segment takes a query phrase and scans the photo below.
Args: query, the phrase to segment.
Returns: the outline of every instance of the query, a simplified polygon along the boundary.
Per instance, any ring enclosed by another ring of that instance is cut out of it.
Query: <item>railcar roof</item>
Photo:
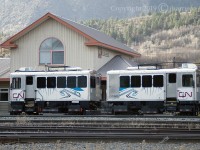
[[[138,70],[140,69],[132,70],[112,70],[107,72],[107,74],[155,74],[170,73],[175,73],[182,72],[186,72],[190,73],[188,72],[194,72],[198,70],[196,69],[180,68],[175,68],[171,69],[163,69],[147,70]]]
[[[64,75],[85,75],[93,73],[95,73],[95,71],[93,70],[83,70],[79,71],[26,71],[14,72],[9,75],[14,76],[20,75],[18,76],[23,75],[36,75],[40,76],[38,75],[45,76]]]

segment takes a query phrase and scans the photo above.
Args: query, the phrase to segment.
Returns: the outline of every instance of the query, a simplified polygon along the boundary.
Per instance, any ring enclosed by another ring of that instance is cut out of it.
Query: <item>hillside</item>
[[[155,61],[153,62],[162,61],[171,61],[175,56],[177,61],[186,61],[199,62],[200,50],[200,8],[193,8],[186,12],[173,11],[166,13],[155,13],[140,17],[136,17],[131,19],[113,19],[101,20],[97,19],[80,22],[86,25],[97,29],[102,31],[111,36],[117,40],[131,47],[141,53],[143,57],[138,61]]]
[[[123,0],[125,1],[117,0],[69,0],[33,0],[35,1],[21,0],[10,1],[6,0],[0,0],[0,43],[10,36],[19,31],[29,24],[48,12],[55,13],[55,14],[69,19],[74,20],[91,27],[102,31],[119,41],[135,49],[142,54],[142,58],[137,61],[160,61],[159,58],[163,61],[171,61],[175,56],[177,60],[184,61],[199,61],[200,39],[200,9],[194,8],[200,6],[199,0],[190,0],[192,1],[184,0],[140,0],[142,1],[134,0]],[[9,55],[8,51],[0,50],[0,57],[10,56]]]
[[[63,17],[76,21],[80,20],[97,19],[120,18],[118,19],[127,18],[132,18],[136,16],[140,16],[142,14],[146,14],[151,11],[151,12],[160,11],[165,11],[175,9],[179,9],[183,11],[191,7],[196,7],[200,6],[199,0],[175,0],[177,1],[171,0],[139,0],[141,1],[135,0],[96,0],[31,0],[33,1],[27,0],[0,0],[0,33],[4,32],[3,33],[5,38],[20,30],[46,13],[50,12]]]

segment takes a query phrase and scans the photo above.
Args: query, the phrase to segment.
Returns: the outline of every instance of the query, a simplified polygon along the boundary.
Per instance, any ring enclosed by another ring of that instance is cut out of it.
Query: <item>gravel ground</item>
[[[29,120],[50,120],[54,121],[59,120],[65,120],[72,121],[70,120],[77,121],[81,120],[96,121],[94,120],[103,121],[108,121],[106,120],[115,121],[163,121],[167,122],[169,121],[186,122],[190,122],[188,121],[196,122],[200,122],[200,117],[198,118],[189,118],[186,116],[187,117],[177,118],[167,118],[157,117],[145,118],[141,117],[138,118],[133,116],[132,118],[130,117],[126,118],[120,117],[122,118],[108,117],[83,117],[79,117],[57,116],[51,115],[53,116],[45,116],[45,115],[37,117],[31,117],[24,115],[26,116],[11,117],[13,116],[8,117],[8,116],[5,117],[0,115],[0,120],[20,120],[24,118],[24,119]]]
[[[0,147],[1,150],[19,150],[17,149],[24,150],[30,149],[33,150],[83,150],[199,150],[200,148],[200,142],[185,142],[187,141],[173,142],[165,141],[165,138],[164,140],[156,142],[147,142],[143,140],[144,141],[114,141],[116,142],[110,141],[80,141],[75,141],[71,140],[65,141],[56,140],[51,142],[41,143],[36,142],[24,143],[18,143],[8,144],[10,143],[1,144]]]
[[[131,140],[127,141],[123,140],[108,140],[110,141],[102,140],[104,141],[96,140],[89,140],[91,141],[86,140],[82,141],[78,140],[62,140],[46,141],[40,140],[42,141],[32,141],[20,143],[16,142],[7,142],[1,143],[1,140],[0,143],[0,150],[19,150],[17,149],[24,150],[30,149],[33,150],[200,150],[200,141],[170,141],[166,138],[160,141],[135,141]],[[134,121],[170,121],[174,120],[175,121],[180,121],[182,122],[187,121],[200,122],[200,118],[197,118],[193,119],[185,117],[186,118],[162,118],[158,117],[152,118],[133,118],[119,118],[113,118],[97,117],[99,118],[93,117],[75,117],[77,118],[71,117],[52,117],[45,117],[45,114],[44,117],[35,117],[21,116],[17,118],[0,116],[1,121],[2,120],[15,119],[20,121],[20,123],[23,118],[26,121],[34,119],[37,120],[47,120],[51,119],[52,121],[61,120],[78,120],[118,120],[125,121],[129,120]]]

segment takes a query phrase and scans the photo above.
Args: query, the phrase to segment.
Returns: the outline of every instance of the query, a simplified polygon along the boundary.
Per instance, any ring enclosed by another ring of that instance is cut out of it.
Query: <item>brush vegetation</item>
[[[183,61],[190,61],[195,62],[199,61],[200,41],[200,8],[192,8],[186,12],[175,11],[162,13],[149,13],[145,16],[137,17],[130,19],[114,19],[112,18],[103,20],[97,19],[89,20],[80,22],[92,28],[97,29],[111,36],[115,39],[131,47],[142,54],[142,58],[138,61],[164,61],[169,61],[176,57],[176,60]]]
[[[200,8],[192,8],[185,12],[174,11],[162,13],[160,12],[150,12],[146,15],[138,17],[122,19],[113,18],[107,19],[95,19],[83,21],[79,22],[87,26],[94,28],[103,32],[117,40],[127,45],[142,54],[142,57],[136,61],[143,62],[156,62],[171,61],[175,58],[176,62],[177,61],[200,62],[200,25]],[[9,51],[4,49],[0,49],[0,57],[9,57]],[[0,40],[5,39],[6,35],[0,32]]]

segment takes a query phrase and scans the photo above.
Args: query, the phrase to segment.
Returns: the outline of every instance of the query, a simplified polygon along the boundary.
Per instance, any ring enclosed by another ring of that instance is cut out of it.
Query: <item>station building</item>
[[[140,54],[136,51],[119,42],[105,34],[97,30],[61,17],[55,15],[50,13],[48,13],[43,16],[31,24],[21,31],[11,37],[2,43],[1,42],[0,48],[10,49],[10,59],[7,59],[0,61],[0,90],[9,89],[9,73],[17,70],[22,67],[30,67],[36,70],[45,70],[45,65],[52,66],[77,66],[83,69],[93,69],[97,71],[102,74],[102,78],[106,80],[105,74],[106,70],[118,69],[124,69],[129,66],[135,66],[134,58],[140,57]],[[0,102],[2,99],[0,96]]]

